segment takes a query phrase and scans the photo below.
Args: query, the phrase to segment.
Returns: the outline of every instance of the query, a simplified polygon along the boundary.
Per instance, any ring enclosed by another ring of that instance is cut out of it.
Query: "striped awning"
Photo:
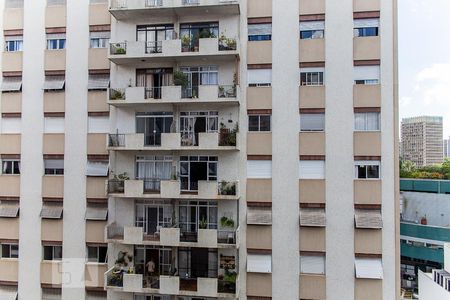
[[[15,218],[18,216],[19,210],[19,204],[1,204],[0,207],[0,217]]]
[[[1,287],[0,288],[0,300],[17,300],[17,294],[18,296],[17,287],[13,286],[3,286]]]
[[[46,219],[62,219],[63,207],[62,205],[54,205],[44,204],[43,206],[40,214],[41,218]]]
[[[301,208],[300,211],[300,226],[318,227],[322,227],[326,226],[326,220],[325,209],[323,208]]]
[[[379,210],[369,210],[359,209],[355,211],[355,227],[357,228],[370,229],[381,229],[382,227],[382,218],[381,211]]]
[[[65,76],[46,76],[43,88],[45,90],[61,90],[64,88],[65,80]]]
[[[102,206],[98,206],[88,205],[86,209],[85,219],[87,220],[102,221],[107,220],[107,217],[108,211],[107,207]]]
[[[110,79],[109,74],[91,74],[89,75],[88,84],[88,89],[91,90],[106,90],[109,86]]]
[[[21,90],[22,84],[22,77],[3,77],[2,83],[1,86],[1,91],[6,92],[16,92]]]
[[[248,207],[247,210],[247,224],[250,225],[271,225],[272,223],[272,212],[271,207]]]

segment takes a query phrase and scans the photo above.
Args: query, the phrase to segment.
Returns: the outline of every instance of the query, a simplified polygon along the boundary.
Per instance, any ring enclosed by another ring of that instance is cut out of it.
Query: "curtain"
[[[301,131],[323,131],[325,126],[325,115],[323,114],[306,114],[302,113],[304,114],[300,114],[300,127]]]
[[[380,130],[380,126],[379,113],[375,112],[371,113],[367,113],[366,115],[367,119],[367,130]]]

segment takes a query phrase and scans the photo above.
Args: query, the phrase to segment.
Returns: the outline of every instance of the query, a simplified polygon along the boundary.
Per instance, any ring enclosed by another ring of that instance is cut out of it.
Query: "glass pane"
[[[364,178],[362,179],[366,178],[366,166],[359,166],[361,165],[357,166],[357,173],[358,177],[356,178]]]
[[[270,120],[271,122],[271,116],[269,115],[263,115],[261,116],[260,117],[260,131],[269,131],[271,130],[270,126],[271,128]]]
[[[97,262],[98,260],[98,248],[96,247],[92,247],[88,246],[88,261],[91,262]]]
[[[369,165],[371,166],[367,166],[367,178],[379,178],[379,166],[375,165]]]
[[[249,131],[258,131],[259,129],[259,116],[249,116]]]

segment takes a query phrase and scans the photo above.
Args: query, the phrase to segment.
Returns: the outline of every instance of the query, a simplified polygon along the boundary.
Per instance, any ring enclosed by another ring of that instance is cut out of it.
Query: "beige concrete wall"
[[[89,49],[89,53],[88,62],[89,70],[98,69],[109,69],[110,67],[110,63],[108,59],[107,54],[108,48],[91,48]]]
[[[248,0],[247,3],[247,15],[249,18],[262,17],[270,17],[272,14],[272,0]]]
[[[326,279],[325,275],[308,275],[304,274],[300,276],[300,299],[309,299],[322,300],[326,300]]]
[[[22,67],[23,53],[22,51],[19,51],[15,52],[3,52],[2,56],[2,71],[5,72],[17,72],[22,71]]]
[[[0,134],[0,154],[20,154],[21,152],[21,135],[19,134]]]
[[[374,36],[372,37],[354,37],[354,60],[371,60],[380,59],[380,36]]]
[[[355,300],[368,300],[366,299],[375,300],[383,300],[383,290],[382,286],[383,282],[382,280],[362,279],[355,279]]]
[[[300,239],[299,243],[300,247],[300,251],[315,251],[326,252],[326,232],[325,228],[317,227],[300,227]]]
[[[89,155],[96,154],[104,155],[109,153],[106,149],[106,143],[107,137],[106,139],[107,134],[97,133],[89,133],[87,137],[87,151]]]
[[[325,180],[315,179],[309,179],[307,180],[299,180],[299,191],[300,203],[326,203],[325,194]]]
[[[360,12],[375,11],[379,11],[380,9],[380,1],[378,0],[353,0],[353,6],[354,12]]]
[[[272,275],[270,274],[248,273],[247,274],[247,295],[249,296],[260,297],[271,297],[272,295]]]
[[[61,70],[65,70],[66,68],[66,52],[65,48],[60,50],[45,50],[44,62],[45,64],[45,70],[50,71]]]
[[[3,239],[19,240],[19,218],[0,218],[0,237]]]
[[[0,175],[0,186],[1,196],[8,197],[19,197],[20,195],[20,175]]]
[[[19,281],[18,280],[18,259],[0,259],[0,281],[15,282]]]
[[[41,283],[44,284],[48,284],[61,285],[62,281],[61,266],[61,262],[53,261],[45,261],[41,262],[41,270],[40,275]]]
[[[381,180],[354,180],[354,204],[381,204]]]
[[[64,154],[64,134],[56,134],[50,133],[48,134],[44,134],[43,137],[43,154]]]
[[[325,155],[325,132],[301,132],[299,135],[299,145],[300,155]]]
[[[86,187],[87,191],[86,192],[87,198],[105,198],[107,197],[106,192],[106,183],[107,178],[103,177],[86,177]]]
[[[354,132],[354,156],[381,156],[381,132]]]
[[[355,229],[355,253],[372,254],[382,254],[382,230],[366,229]]]
[[[265,250],[272,249],[272,226],[252,225],[247,225],[247,249],[263,249]]]
[[[44,92],[44,112],[65,112],[65,93],[63,92]]]
[[[107,97],[107,92],[105,91],[89,91],[88,94],[88,111],[91,112],[100,112],[109,111],[109,106],[106,101]]]
[[[3,93],[1,96],[1,112],[4,113],[20,113],[22,109],[22,93],[16,92],[18,93]]]
[[[3,30],[23,29],[23,12],[24,12],[22,8],[9,8],[4,10],[3,17]]]
[[[247,87],[247,109],[251,110],[252,109],[272,109],[272,88],[270,87]]]
[[[272,41],[253,41],[247,43],[247,63],[250,64],[268,64],[272,63]]]
[[[299,3],[300,11],[300,15],[321,14],[325,14],[325,0],[300,0]]]
[[[108,4],[106,3],[102,3],[100,4],[91,4],[89,7],[89,25],[103,25],[110,24],[111,20],[111,16],[108,10]]]
[[[104,230],[107,222],[105,221],[88,221],[90,220],[86,221],[86,242],[91,243],[104,243]]]
[[[62,243],[63,237],[63,219],[51,220],[53,219],[42,219],[41,226],[41,239],[45,241],[61,241]]]
[[[107,264],[106,264],[87,263],[85,269],[85,281],[86,287],[103,287],[104,285],[104,274],[107,270]]]
[[[247,154],[250,155],[271,155],[272,153],[272,133],[270,132],[248,132],[247,137]]]
[[[66,6],[64,5],[60,5],[56,6],[48,6],[46,7],[45,18],[45,26],[46,28],[57,27],[66,27]]]
[[[299,52],[300,62],[318,62],[325,61],[325,39],[299,39]]]
[[[247,202],[271,202],[272,200],[272,180],[270,179],[247,179],[247,185],[246,198]]]
[[[47,198],[45,197],[52,198],[63,198],[64,190],[64,176],[58,175],[46,175],[42,177],[42,197]]]
[[[325,87],[323,86],[300,86],[299,89],[300,93],[299,100],[299,104],[300,108],[325,108]]]
[[[381,85],[354,85],[354,107],[381,107]]]

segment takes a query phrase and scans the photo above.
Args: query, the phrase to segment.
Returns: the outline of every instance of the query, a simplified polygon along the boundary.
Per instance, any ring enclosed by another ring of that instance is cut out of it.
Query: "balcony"
[[[150,18],[155,17],[161,17],[182,16],[196,14],[201,15],[205,13],[225,15],[239,15],[239,1],[227,0],[110,0],[110,13],[118,20],[123,20],[135,18],[144,15]]]
[[[403,191],[416,192],[429,193],[450,194],[450,181],[444,180],[434,180],[412,179],[400,179],[400,190]]]
[[[192,93],[189,93],[180,86],[165,86],[149,88],[141,87],[113,88],[109,89],[107,103],[114,106],[123,106],[141,104],[163,104],[174,103],[178,104],[185,103],[222,103],[227,104],[232,103],[239,104],[239,86],[231,85],[201,85],[196,88],[197,97],[187,97]]]

